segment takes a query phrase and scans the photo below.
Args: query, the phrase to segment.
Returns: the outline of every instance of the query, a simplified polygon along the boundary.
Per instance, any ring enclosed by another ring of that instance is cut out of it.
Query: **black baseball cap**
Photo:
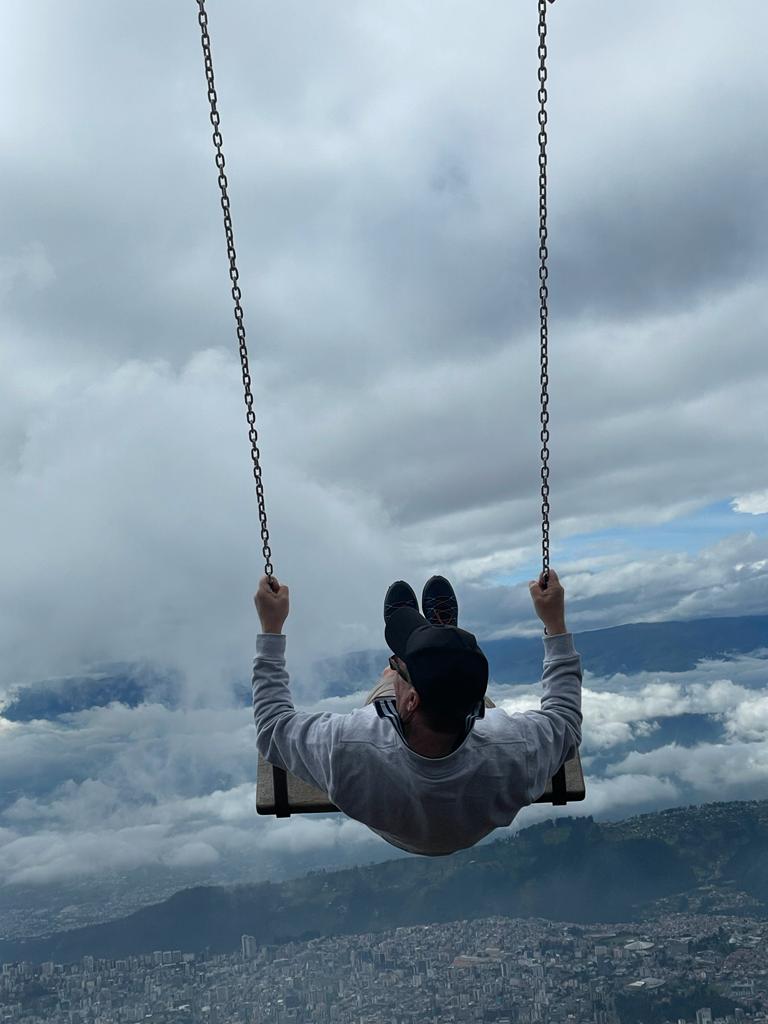
[[[412,606],[400,606],[388,618],[385,628],[385,639],[392,652],[405,663],[413,686],[421,696],[431,703],[460,708],[468,708],[485,697],[489,673],[488,663],[473,634],[454,626],[444,625],[434,626]]]

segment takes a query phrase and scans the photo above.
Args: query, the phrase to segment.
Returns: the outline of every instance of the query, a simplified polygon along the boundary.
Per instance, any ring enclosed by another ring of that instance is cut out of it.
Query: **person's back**
[[[385,607],[386,638],[395,655],[372,696],[373,703],[349,714],[308,714],[295,711],[290,696],[284,658],[285,637],[280,634],[289,607],[286,586],[273,593],[264,578],[256,598],[264,632],[258,637],[254,674],[254,708],[258,748],[266,759],[325,791],[344,813],[368,826],[393,845],[417,854],[440,855],[471,846],[497,827],[508,825],[522,808],[537,798],[581,738],[581,663],[571,635],[565,630],[564,594],[554,571],[546,591],[533,581],[530,588],[536,609],[546,627],[541,710],[509,715],[500,708],[484,707],[488,665],[473,636],[457,627],[455,614],[446,620],[444,592],[441,613],[429,619],[420,614],[411,588],[400,582],[391,587]],[[454,595],[443,577],[432,577],[443,584]]]

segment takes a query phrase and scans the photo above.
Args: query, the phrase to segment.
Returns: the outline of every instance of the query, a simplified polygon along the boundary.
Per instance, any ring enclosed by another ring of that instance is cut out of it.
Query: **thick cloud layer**
[[[536,338],[535,14],[490,2],[419,11],[396,5],[309,11],[299,5],[214,7],[210,14],[251,343],[259,427],[277,571],[294,585],[294,634],[307,655],[370,645],[384,587],[397,575],[450,571],[473,586],[465,598],[479,628],[493,623],[492,603],[513,604],[507,630],[531,621],[527,604],[487,590],[495,575],[535,561],[538,542],[538,346]],[[2,685],[73,670],[99,659],[147,657],[181,666],[199,691],[237,670],[250,648],[249,593],[259,572],[259,554],[194,10],[177,3],[120,9],[13,5],[3,56],[19,97],[7,113],[0,327],[6,359],[0,387],[0,461],[2,534],[12,539],[0,586]],[[767,82],[758,29],[766,11],[751,4],[749,38],[720,5],[688,2],[670,9],[607,11],[595,3],[550,11],[552,331],[551,395],[554,550],[572,536],[624,526],[648,527],[713,503],[761,493],[753,471],[764,455],[766,207],[759,168],[765,165],[766,127],[754,114]],[[677,598],[643,603],[635,566],[623,567],[628,593],[615,593],[616,567],[572,580],[585,625],[603,625],[606,604],[618,619],[749,611],[766,596],[761,571],[702,591],[689,576],[690,561],[670,558],[660,573]],[[724,552],[715,571],[733,571]]]
[[[245,873],[252,877],[325,863],[386,858],[397,852],[356,823],[340,816],[293,818],[287,821],[256,818],[254,803],[255,741],[249,713],[243,710],[172,710],[155,704],[132,708],[112,705],[57,721],[0,725],[0,772],[8,787],[0,814],[0,876],[10,885],[38,885],[142,867],[179,871],[180,885],[187,869],[208,871],[213,878]],[[602,679],[588,675],[585,682],[583,759],[588,781],[588,798],[584,804],[570,805],[566,813],[621,817],[658,807],[714,800],[768,798],[768,649],[727,662],[705,662],[686,673],[646,673]],[[536,687],[502,687],[492,693],[511,714],[538,705]],[[685,744],[664,742],[664,729],[686,716],[700,716]],[[529,807],[514,823],[515,829],[554,814],[550,806]],[[316,708],[343,712],[360,703],[360,695],[322,701]],[[715,731],[717,740],[702,738]]]

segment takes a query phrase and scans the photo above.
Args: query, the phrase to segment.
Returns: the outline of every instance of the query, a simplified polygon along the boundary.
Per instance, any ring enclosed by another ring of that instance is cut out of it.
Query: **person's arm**
[[[572,633],[544,636],[544,658],[542,678],[543,693],[539,711],[530,711],[523,714],[529,747],[529,798],[533,801],[545,791],[548,782],[568,758],[572,750],[580,745],[582,720],[581,701],[582,673],[580,656],[574,647]]]
[[[252,692],[257,748],[268,763],[284,769],[322,790],[329,792],[332,787],[331,754],[339,715],[324,713],[309,714],[295,710],[289,688],[289,676],[285,666],[286,636],[263,632],[257,638],[257,647],[253,670]]]
[[[543,693],[539,710],[524,713],[530,758],[529,779],[529,797],[532,801],[538,798],[545,789],[549,780],[568,758],[572,750],[580,745],[582,717],[581,706],[582,670],[580,656],[574,647],[572,634],[566,629],[564,591],[556,572],[550,568],[547,586],[543,586],[543,578],[530,582],[529,586],[536,613],[545,625],[543,670],[542,677]]]
[[[334,736],[341,716],[327,713],[308,714],[296,711],[290,694],[288,673],[285,666],[286,637],[281,633],[289,611],[288,587],[277,584],[277,590],[271,589],[266,577],[261,580],[255,601],[262,625],[262,633],[258,636],[252,683],[253,705],[258,750],[269,763],[291,772],[308,783],[328,792],[332,787],[331,754]]]

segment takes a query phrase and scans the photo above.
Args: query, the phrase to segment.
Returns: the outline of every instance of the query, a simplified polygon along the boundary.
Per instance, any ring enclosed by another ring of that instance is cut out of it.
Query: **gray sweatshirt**
[[[269,763],[283,768],[325,792],[344,813],[368,826],[392,845],[413,853],[437,856],[472,846],[495,828],[509,825],[521,809],[535,800],[581,738],[581,662],[570,633],[544,637],[543,688],[540,710],[509,714],[499,708],[487,709],[457,748],[445,757],[429,758],[412,751],[391,719],[370,705],[346,714],[300,712],[293,707],[285,661],[285,635],[259,634],[253,673],[253,702],[258,750]]]

